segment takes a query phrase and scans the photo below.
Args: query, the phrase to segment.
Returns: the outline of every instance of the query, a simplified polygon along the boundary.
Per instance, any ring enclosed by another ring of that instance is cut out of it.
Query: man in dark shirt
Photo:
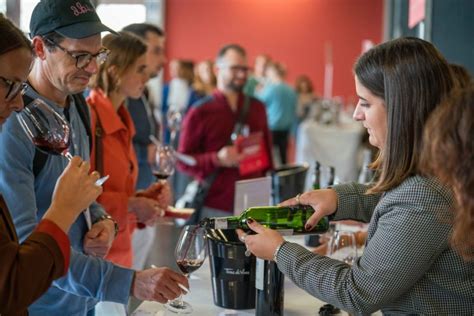
[[[271,138],[268,127],[264,105],[256,99],[250,98],[249,110],[245,120],[243,129],[249,133],[262,132],[264,143],[264,151],[270,160],[269,167],[244,176],[239,174],[239,164],[244,157],[230,140],[235,124],[243,107],[245,98],[242,91],[247,79],[248,68],[245,50],[241,46],[234,44],[224,46],[219,52],[216,61],[217,89],[211,96],[202,100],[200,104],[193,106],[184,119],[179,144],[179,152],[193,156],[197,163],[193,166],[178,163],[178,167],[185,172],[200,180],[205,179],[217,169],[219,169],[218,173],[209,190],[200,217],[228,216],[233,210],[235,187],[235,182],[242,179],[264,176],[266,171],[272,168],[271,155]]]

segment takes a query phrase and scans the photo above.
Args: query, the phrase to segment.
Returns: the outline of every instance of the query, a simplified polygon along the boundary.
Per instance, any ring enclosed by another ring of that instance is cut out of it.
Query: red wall
[[[361,51],[362,40],[367,39],[379,44],[382,37],[383,0],[166,0],[166,11],[167,53],[169,58],[188,58],[197,61],[208,58],[214,58],[218,50],[223,44],[234,42],[241,44],[247,49],[249,64],[253,65],[254,57],[261,53],[267,53],[274,59],[286,65],[288,70],[288,81],[292,84],[299,74],[307,74],[312,78],[316,91],[322,95],[323,90],[325,55],[325,42],[331,42],[333,49],[334,80],[333,95],[346,97],[355,95],[351,70],[353,63]]]

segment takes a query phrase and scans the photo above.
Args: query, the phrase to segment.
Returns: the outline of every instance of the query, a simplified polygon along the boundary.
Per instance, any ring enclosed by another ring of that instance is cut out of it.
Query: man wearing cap
[[[35,98],[41,98],[60,115],[67,119],[71,128],[71,135],[69,151],[72,155],[78,155],[89,161],[89,140],[88,133],[90,129],[86,104],[81,92],[85,89],[91,76],[97,72],[99,63],[107,58],[107,50],[101,46],[100,32],[112,30],[102,24],[89,0],[41,0],[33,11],[30,26],[30,31],[36,56],[28,81],[29,87],[24,96],[25,105]],[[150,269],[137,272],[117,266],[100,258],[106,255],[114,236],[115,223],[98,204],[94,204],[83,216],[79,216],[69,231],[71,246],[70,270],[66,276],[54,282],[52,287],[29,308],[30,315],[85,315],[93,310],[98,301],[108,301],[127,304],[130,294],[140,299],[155,300],[163,303],[178,296],[181,292],[178,283],[188,287],[188,282],[185,277],[167,268]],[[0,134],[0,146],[5,149],[0,152],[0,188],[10,209],[20,239],[26,238],[33,230],[50,204],[55,182],[67,164],[67,160],[61,156],[46,155],[38,151],[27,137],[16,119],[9,119]]]

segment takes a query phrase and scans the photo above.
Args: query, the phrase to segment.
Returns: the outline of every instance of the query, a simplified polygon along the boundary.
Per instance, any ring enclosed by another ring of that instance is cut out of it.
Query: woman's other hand
[[[248,225],[251,230],[258,234],[252,235],[246,233],[240,229],[237,229],[237,233],[241,241],[244,242],[248,250],[249,250],[256,256],[263,259],[268,260],[273,260],[273,256],[275,251],[278,246],[284,242],[284,239],[278,231],[266,228],[252,219],[248,219],[247,222]]]

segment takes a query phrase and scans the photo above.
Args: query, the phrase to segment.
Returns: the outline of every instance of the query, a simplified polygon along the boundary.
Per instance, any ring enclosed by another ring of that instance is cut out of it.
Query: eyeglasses
[[[5,96],[5,101],[8,102],[12,101],[13,99],[17,97],[19,93],[24,94],[28,86],[26,83],[18,81],[13,81],[0,76],[0,78],[3,82],[4,84],[7,88],[7,92]]]
[[[233,65],[235,66],[226,66],[233,72],[243,72],[247,73],[250,69],[249,67],[245,66]]]
[[[222,63],[216,65],[220,68],[225,68],[229,69],[233,72],[244,72],[246,73],[250,71],[250,67],[246,66],[236,65],[229,65]]]
[[[76,67],[79,69],[83,69],[89,65],[91,61],[95,58],[98,65],[103,64],[106,60],[110,52],[107,48],[102,48],[99,52],[95,54],[85,53],[74,53],[69,51],[53,41],[48,38],[43,38],[47,41],[52,45],[58,48],[76,60]]]

